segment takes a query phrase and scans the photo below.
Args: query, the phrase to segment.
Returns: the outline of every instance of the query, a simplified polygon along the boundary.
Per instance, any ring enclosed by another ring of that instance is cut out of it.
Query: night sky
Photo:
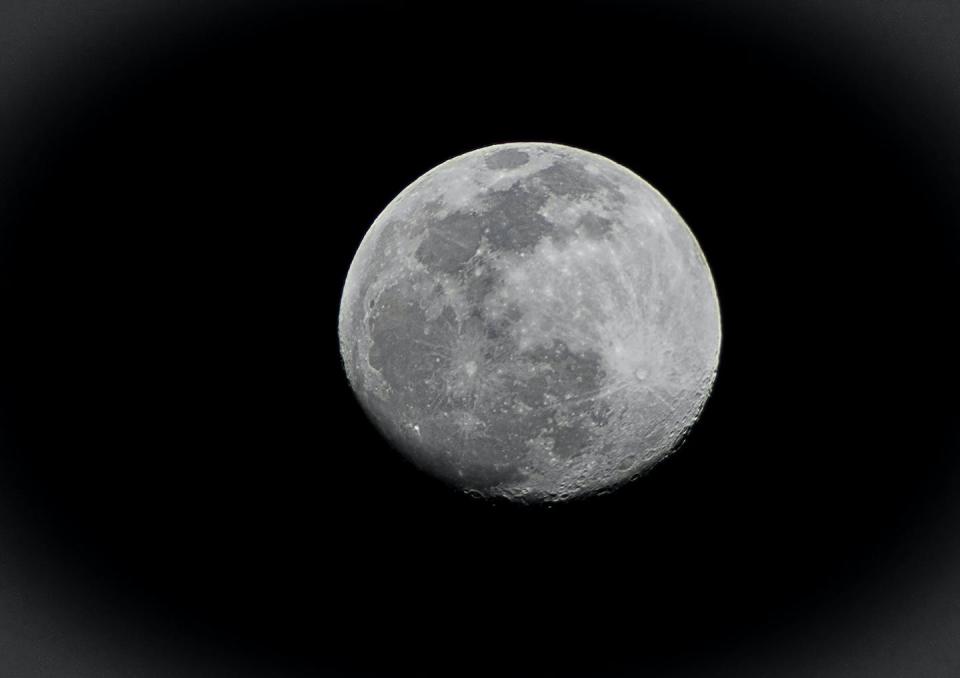
[[[888,1],[490,3],[93,0],[6,0],[0,14],[0,676],[60,678],[446,676],[939,678],[960,675],[960,467],[957,412],[960,179],[960,3]],[[511,141],[547,141],[592,150],[632,169],[666,195],[699,240],[717,283],[724,342],[714,392],[684,448],[639,481],[610,496],[547,509],[487,505],[458,495],[406,463],[367,423],[346,382],[337,345],[337,314],[344,277],[363,232],[396,194],[430,167],[473,148]]]

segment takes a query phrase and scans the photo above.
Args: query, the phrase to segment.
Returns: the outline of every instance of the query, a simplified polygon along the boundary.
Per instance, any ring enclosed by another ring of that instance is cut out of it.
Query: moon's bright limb
[[[607,490],[641,474],[675,449],[698,417],[711,389],[717,369],[721,336],[718,302],[710,271],[695,238],[670,204],[641,178],[606,158],[566,146],[542,143],[514,143],[483,148],[447,161],[416,180],[386,207],[366,234],[349,269],[340,306],[339,337],[347,375],[360,403],[385,436],[414,463],[470,493],[523,501],[557,501]]]

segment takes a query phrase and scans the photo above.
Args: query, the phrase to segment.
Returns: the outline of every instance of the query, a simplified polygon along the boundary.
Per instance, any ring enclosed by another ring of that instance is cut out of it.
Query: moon
[[[545,143],[512,143],[481,148],[442,163],[409,185],[382,212],[361,241],[345,280],[339,315],[340,348],[349,383],[369,418],[400,453],[424,470],[472,496],[528,503],[555,503],[612,490],[637,477],[676,450],[701,413],[714,382],[722,339],[717,292],[707,262],[693,234],[667,200],[640,177],[605,157],[571,147]]]

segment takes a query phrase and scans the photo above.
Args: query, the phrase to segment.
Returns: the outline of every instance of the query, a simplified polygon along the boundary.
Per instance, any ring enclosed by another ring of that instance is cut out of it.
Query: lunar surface
[[[634,173],[604,157],[570,147],[543,143],[514,143],[483,148],[449,160],[416,180],[388,205],[363,238],[348,273],[340,307],[339,338],[347,376],[364,410],[391,443],[417,465],[471,495],[533,503],[554,502],[608,491],[645,472],[676,449],[699,416],[712,387],[718,364],[721,336],[718,300],[708,265],[692,233],[664,197]]]

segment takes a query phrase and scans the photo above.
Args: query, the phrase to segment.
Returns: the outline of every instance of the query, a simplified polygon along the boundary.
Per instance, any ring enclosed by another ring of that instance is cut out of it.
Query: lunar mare
[[[349,381],[364,410],[392,444],[418,466],[471,494],[527,502],[554,502],[610,490],[643,473],[676,449],[699,416],[714,383],[721,341],[720,314],[713,280],[699,245],[679,215],[659,193],[631,171],[599,155],[554,143],[517,143],[481,148],[443,163],[412,183],[386,207],[363,238],[347,275],[340,308],[339,333],[342,356]]]

